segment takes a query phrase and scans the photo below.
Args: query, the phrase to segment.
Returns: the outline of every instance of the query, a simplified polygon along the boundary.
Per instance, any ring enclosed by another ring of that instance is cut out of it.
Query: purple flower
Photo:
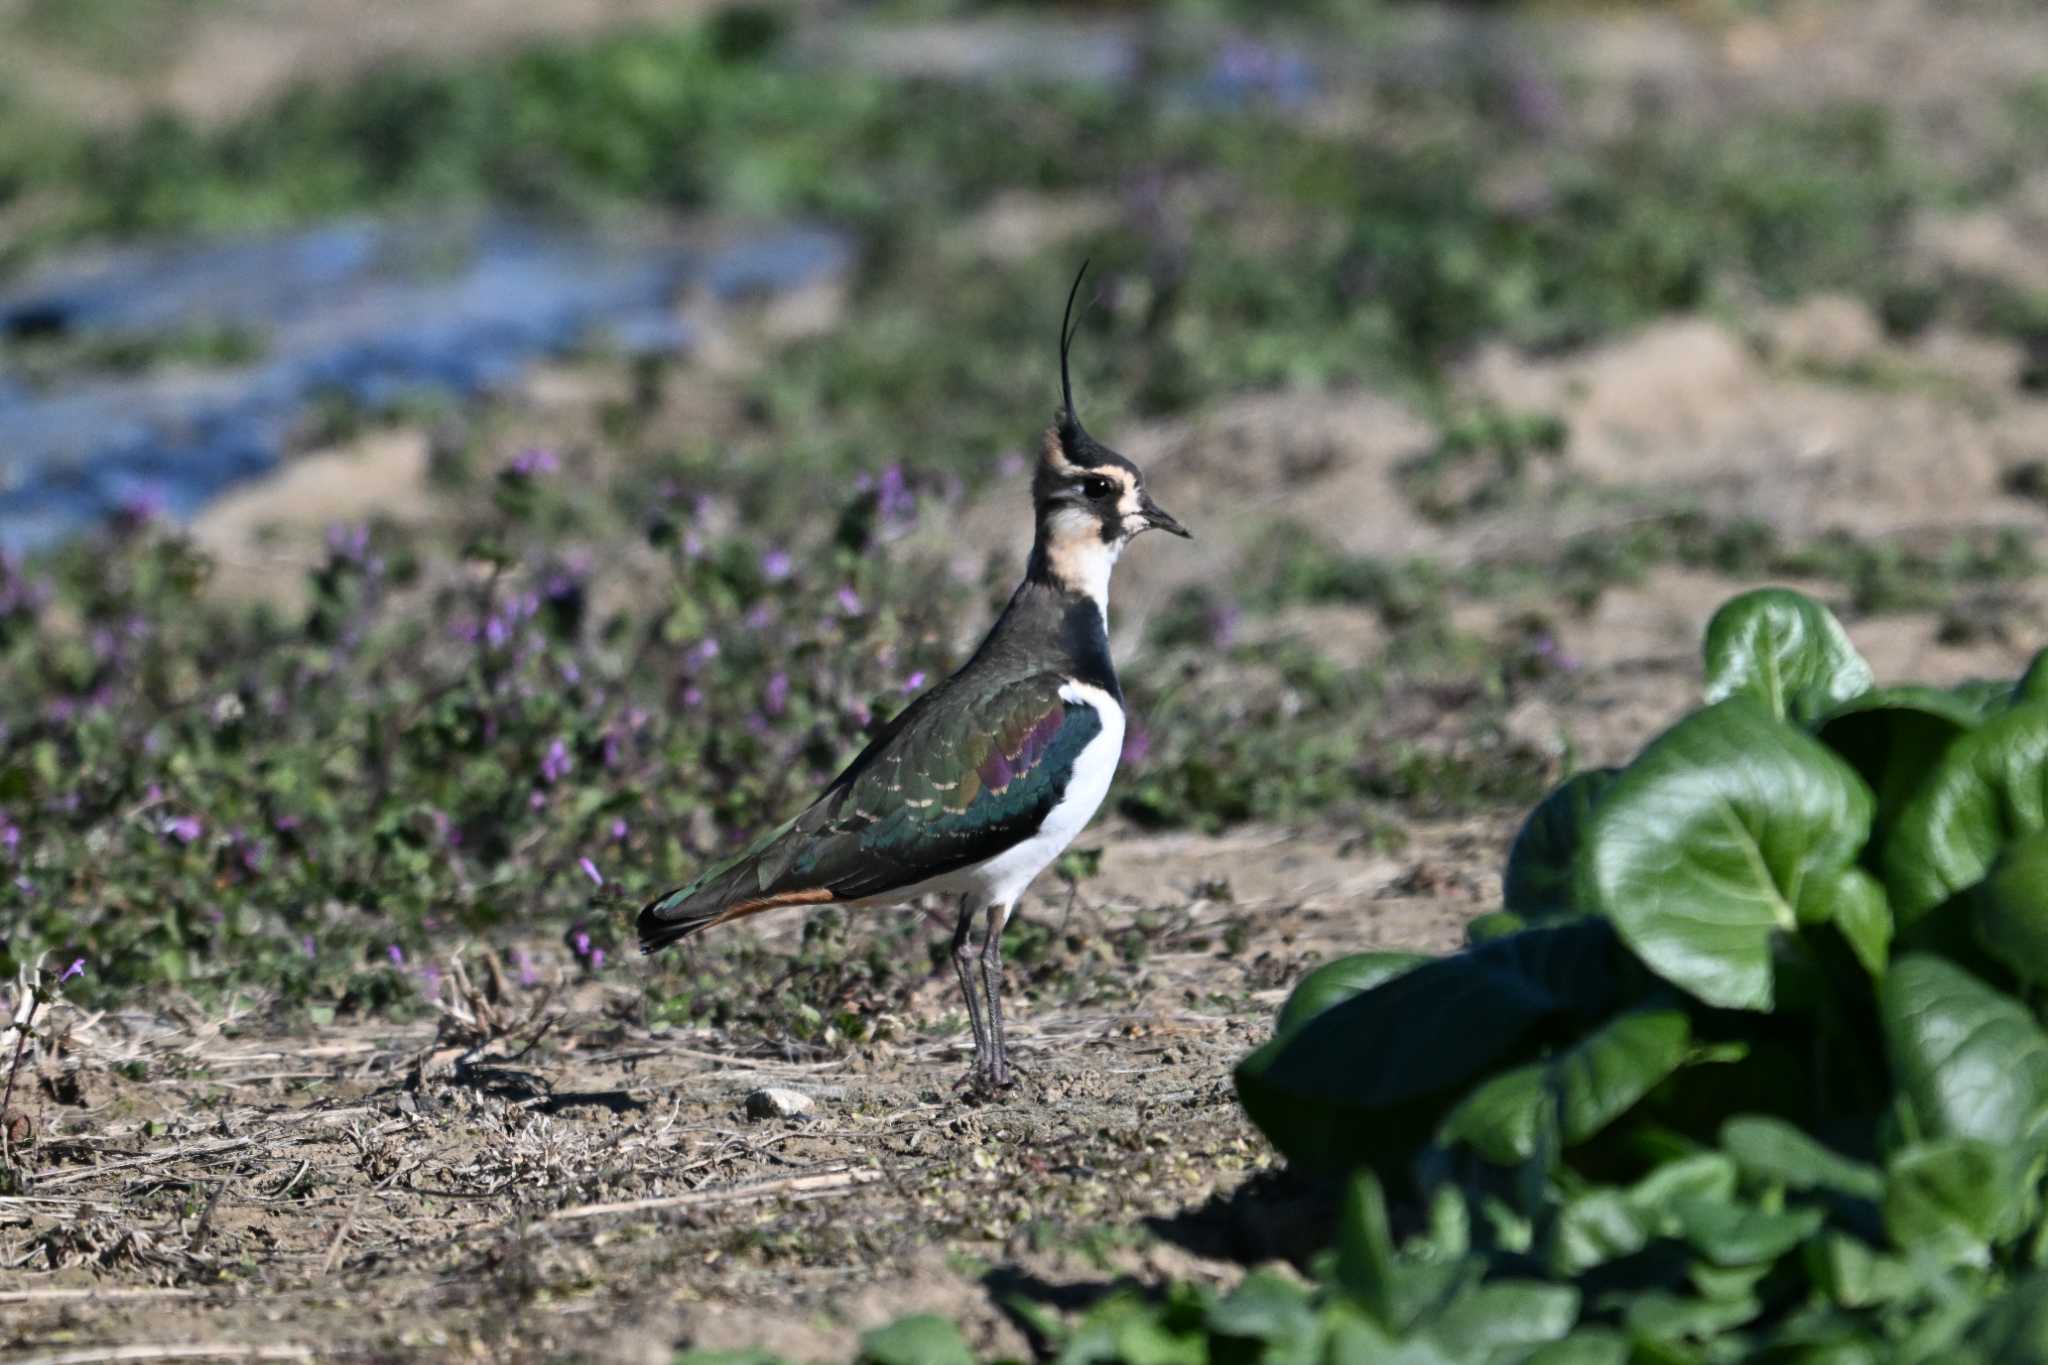
[[[916,516],[916,496],[910,487],[901,465],[892,463],[882,471],[877,488],[878,510],[883,523],[898,526],[914,521]]]
[[[1582,665],[1580,660],[1566,651],[1555,637],[1546,632],[1538,636],[1532,645],[1532,651],[1538,659],[1561,672],[1569,673],[1578,671]]]
[[[615,842],[624,842],[629,834],[628,822],[622,818],[615,818],[612,822],[610,830],[611,839]]]
[[[395,942],[388,945],[387,950],[387,957],[394,966],[403,967],[405,960],[405,955],[401,946]]]
[[[682,704],[687,708],[694,708],[702,704],[704,695],[701,689],[693,685],[685,688],[681,697]]]
[[[85,959],[81,957],[72,961],[63,973],[59,976],[57,984],[61,985],[66,982],[84,973],[86,965]]]
[[[1225,602],[1215,606],[1208,612],[1206,622],[1212,644],[1218,647],[1227,647],[1235,641],[1241,616],[1241,610],[1235,602]]]
[[[786,711],[790,692],[790,681],[786,672],[776,671],[764,686],[762,706],[765,712],[771,716],[780,716]]]
[[[1123,763],[1133,766],[1142,766],[1149,756],[1151,745],[1149,733],[1141,724],[1132,721],[1127,729],[1121,752],[1121,759]]]
[[[8,856],[12,857],[17,854],[21,838],[21,832],[18,827],[0,817],[0,849],[4,849]]]
[[[597,886],[601,888],[605,885],[605,879],[594,863],[588,856],[579,858],[579,866],[586,876]]]
[[[510,466],[513,473],[529,479],[558,472],[560,467],[559,459],[552,451],[541,448],[529,448],[515,457]]]
[[[318,955],[316,940],[312,934],[304,934],[300,941],[300,946],[305,956],[310,959],[316,959]]]
[[[557,783],[569,773],[573,765],[565,743],[558,737],[552,741],[541,762],[540,771],[544,782],[550,785]]]
[[[856,617],[863,614],[864,606],[860,598],[851,585],[841,585],[836,592],[836,599],[840,608],[847,616]]]
[[[164,832],[182,844],[189,845],[200,838],[204,830],[203,824],[197,817],[189,815],[181,815],[166,819],[163,825]]]
[[[593,971],[602,970],[606,956],[605,951],[602,947],[593,947],[589,959],[589,966]]]
[[[762,574],[769,582],[778,582],[789,578],[793,571],[793,562],[791,557],[786,551],[779,548],[772,548],[761,555],[759,567]]]
[[[924,686],[926,679],[926,673],[922,670],[916,670],[907,677],[902,686],[902,692],[907,695],[917,692]]]
[[[743,624],[751,631],[762,631],[774,621],[776,614],[775,603],[764,600],[751,607],[743,618]]]
[[[531,987],[539,982],[539,974],[529,954],[523,949],[516,949],[514,955],[518,981],[522,986]]]
[[[685,652],[684,659],[687,666],[695,670],[720,656],[720,646],[718,640],[714,637],[706,636],[698,641]]]
[[[368,528],[365,524],[345,525],[336,522],[326,528],[326,545],[331,555],[338,560],[350,563],[360,563],[366,555],[369,536]]]

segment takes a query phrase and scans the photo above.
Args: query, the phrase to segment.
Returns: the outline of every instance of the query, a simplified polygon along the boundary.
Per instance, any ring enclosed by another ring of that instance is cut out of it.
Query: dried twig
[[[883,1179],[883,1172],[873,1168],[857,1168],[851,1170],[778,1179],[731,1189],[692,1192],[682,1195],[573,1206],[548,1215],[547,1222],[564,1221],[618,1214],[743,1202],[788,1195],[802,1200],[840,1193]]]

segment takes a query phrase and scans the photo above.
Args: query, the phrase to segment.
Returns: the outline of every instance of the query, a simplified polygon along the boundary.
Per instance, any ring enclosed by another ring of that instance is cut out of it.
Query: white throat
[[[1087,596],[1094,601],[1107,628],[1109,585],[1112,572],[1124,541],[1104,542],[1095,519],[1073,516],[1071,524],[1061,525],[1068,518],[1063,514],[1047,528],[1049,533],[1043,550],[1046,567],[1054,581],[1067,590]]]

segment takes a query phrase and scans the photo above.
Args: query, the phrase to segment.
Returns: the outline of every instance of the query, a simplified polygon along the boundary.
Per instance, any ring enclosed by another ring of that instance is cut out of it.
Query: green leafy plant
[[[1767,588],[1729,601],[1706,630],[1706,699],[1620,769],[1573,776],[1533,811],[1511,849],[1501,911],[1481,919],[1466,950],[1434,961],[1366,954],[1326,964],[1299,985],[1272,1038],[1239,1065],[1237,1088],[1250,1117],[1295,1165],[1375,1176],[1352,1187],[1336,1281],[1410,1360],[2039,1360],[2048,1261],[2048,1042],[2040,984],[2048,978],[2048,703],[2037,694],[2040,663],[2015,683],[1881,688],[1828,610],[1795,592]],[[1392,1253],[1377,1180],[1427,1229]],[[1544,1336],[1461,1338],[1456,1350],[1444,1334],[1541,1323]],[[1469,1244],[1441,1241],[1445,1219],[1469,1228]]]

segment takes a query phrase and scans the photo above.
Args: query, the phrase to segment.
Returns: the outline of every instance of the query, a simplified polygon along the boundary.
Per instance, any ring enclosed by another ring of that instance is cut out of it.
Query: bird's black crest
[[[1085,258],[1071,286],[1061,324],[1059,349],[1062,389],[1061,435],[1064,440],[1069,430],[1083,434],[1073,400],[1070,377],[1069,358],[1071,342],[1078,329],[1078,324],[1072,324],[1074,303],[1089,264]]]
[[[1080,324],[1074,316],[1074,304],[1090,263],[1084,260],[1071,286],[1061,324],[1059,349],[1062,391],[1062,405],[1057,422],[1057,433],[1062,451],[1070,464],[1083,469],[1097,469],[1113,466],[1136,470],[1126,458],[1096,441],[1079,422],[1072,394],[1070,372],[1070,348]]]

